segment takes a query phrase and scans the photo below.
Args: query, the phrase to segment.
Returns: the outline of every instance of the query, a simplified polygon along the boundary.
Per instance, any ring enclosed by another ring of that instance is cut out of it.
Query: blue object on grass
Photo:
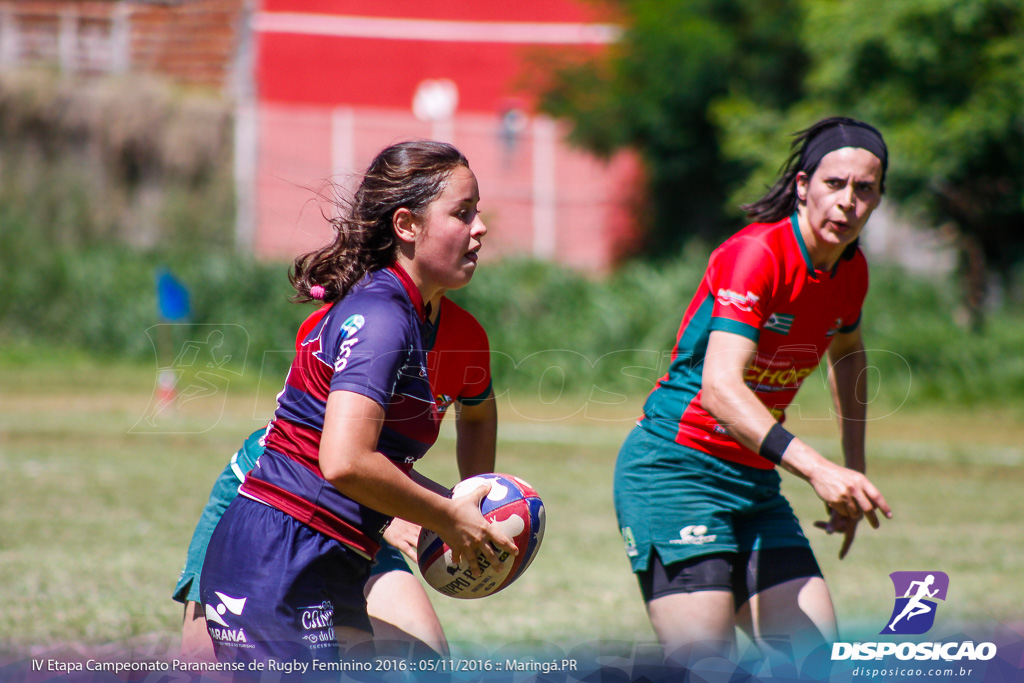
[[[161,268],[157,273],[157,291],[158,307],[161,318],[167,321],[179,322],[187,319],[190,314],[190,301],[188,289],[167,269]]]

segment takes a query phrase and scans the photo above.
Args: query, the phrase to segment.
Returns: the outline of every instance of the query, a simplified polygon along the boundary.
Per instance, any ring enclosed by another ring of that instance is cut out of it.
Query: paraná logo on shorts
[[[214,594],[221,600],[219,605],[206,604],[205,609],[208,631],[211,637],[219,642],[230,644],[248,642],[243,628],[234,628],[227,620],[226,614],[241,615],[246,604],[247,598],[237,598],[218,591]]]

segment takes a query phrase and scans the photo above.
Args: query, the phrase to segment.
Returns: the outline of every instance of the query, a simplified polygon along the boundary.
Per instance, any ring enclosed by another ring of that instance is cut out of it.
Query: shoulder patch
[[[342,338],[346,339],[356,334],[365,324],[365,318],[360,314],[354,314],[350,316],[342,323],[341,328],[343,334]]]
[[[746,312],[750,312],[755,304],[760,300],[760,297],[749,291],[745,295],[725,288],[718,289],[716,297],[718,303],[727,306],[734,306],[739,310]]]

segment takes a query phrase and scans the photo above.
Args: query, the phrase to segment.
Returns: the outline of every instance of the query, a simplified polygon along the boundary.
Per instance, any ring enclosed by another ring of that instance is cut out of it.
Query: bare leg
[[[201,603],[191,602],[186,603],[184,611],[184,619],[182,629],[181,658],[183,661],[214,662],[215,658],[212,640],[207,629],[207,625]]]
[[[730,591],[702,591],[700,592],[671,594],[651,600],[647,605],[648,613],[655,632],[664,649],[666,660],[684,665],[689,661],[709,655],[730,657],[735,645],[734,601]]]
[[[837,639],[838,632],[833,605],[825,581],[820,577],[810,577],[792,580],[772,587],[752,596],[750,600],[740,608],[737,618],[739,622],[749,624],[750,634],[768,660],[774,664],[799,662],[819,646]]]
[[[373,634],[365,631],[345,626],[335,628],[335,637],[339,646],[339,653],[343,659],[355,648],[356,652],[363,651],[365,646],[373,640]]]
[[[392,571],[371,577],[364,590],[367,600],[367,608],[374,630],[374,639],[378,641],[399,641],[419,646],[426,646],[441,655],[448,655],[448,645],[441,625],[430,601],[419,581],[410,572]]]

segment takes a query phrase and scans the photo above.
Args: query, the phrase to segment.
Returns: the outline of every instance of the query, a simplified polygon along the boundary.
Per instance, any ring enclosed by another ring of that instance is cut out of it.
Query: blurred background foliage
[[[544,110],[573,122],[575,142],[603,156],[625,146],[640,151],[647,173],[647,240],[639,255],[607,276],[593,278],[549,264],[511,260],[483,267],[470,288],[452,295],[483,321],[493,341],[496,385],[560,392],[643,394],[662,372],[677,326],[714,243],[744,224],[737,205],[760,195],[787,154],[787,136],[823,116],[841,114],[870,120],[884,131],[891,148],[889,199],[904,214],[947,233],[960,250],[963,266],[954,277],[913,275],[893,267],[876,266],[864,321],[866,338],[882,378],[880,396],[891,403],[995,405],[1024,396],[1024,368],[1020,340],[1024,311],[1018,282],[1024,249],[1024,6],[1017,2],[933,0],[834,2],[799,0],[617,0],[627,26],[622,41],[603,56],[570,63],[546,63]],[[20,358],[26,346],[56,356],[71,349],[151,365],[157,353],[149,329],[159,321],[153,283],[158,268],[168,267],[192,292],[191,325],[236,325],[248,334],[247,357],[283,377],[297,324],[310,309],[288,303],[287,264],[258,262],[234,248],[231,103],[135,76],[79,83],[47,72],[4,72],[0,77],[0,346]],[[1002,281],[1003,300],[985,299],[985,286],[993,276]],[[965,303],[973,315],[967,326],[955,324],[952,312]]]
[[[140,248],[196,253],[233,246],[235,209],[232,160],[233,108],[229,100],[204,92],[186,91],[156,77],[137,75],[84,79],[63,77],[54,70],[35,68],[0,70],[0,206],[32,224],[32,230],[52,244],[83,246],[112,241]]]
[[[0,206],[0,292],[0,364],[5,357],[54,364],[83,350],[93,357],[153,367],[168,367],[173,359],[159,353],[152,327],[159,324],[153,277],[160,267],[169,267],[193,294],[191,322],[175,327],[175,343],[205,338],[207,329],[243,330],[247,347],[234,351],[233,366],[256,383],[262,373],[274,387],[283,380],[294,344],[294,332],[311,308],[290,303],[285,264],[259,262],[226,249],[189,253],[138,249],[116,244],[53,245],[24,214]],[[552,404],[564,394],[580,395],[597,403],[620,404],[644,395],[665,371],[679,321],[704,268],[710,247],[695,241],[677,258],[653,262],[635,260],[600,281],[546,262],[508,260],[481,268],[470,286],[450,296],[476,314],[491,338],[496,391],[522,390]],[[1024,397],[1024,357],[1019,353],[1024,310],[1007,304],[980,335],[957,325],[950,314],[955,305],[955,292],[944,282],[911,275],[897,268],[874,268],[871,291],[864,316],[865,337],[876,372],[872,379],[881,407],[930,406],[999,407]]]
[[[964,301],[975,328],[980,328],[988,277],[995,276],[1003,290],[1015,291],[1013,276],[1024,254],[1024,53],[1024,5],[1014,0],[934,0],[830,2],[811,0],[685,0],[616,0],[627,19],[626,37],[615,50],[585,62],[559,65],[543,105],[547,111],[575,122],[574,140],[596,153],[609,154],[622,145],[637,148],[647,164],[653,217],[646,252],[651,255],[676,253],[674,247],[694,237],[719,239],[739,226],[738,205],[763,195],[787,155],[787,132],[797,132],[824,116],[845,115],[869,121],[884,131],[890,150],[889,196],[906,214],[942,231],[960,252]]]
[[[800,22],[799,5],[792,0],[620,0],[614,3],[626,17],[627,28],[621,41],[605,54],[587,61],[544,65],[554,71],[541,106],[550,114],[573,121],[572,139],[585,148],[605,156],[624,146],[637,150],[646,164],[650,213],[647,242],[640,252],[648,257],[675,253],[692,236],[714,240],[736,229],[738,213],[726,207],[730,189],[747,177],[750,161],[725,155],[718,126],[709,113],[713,102],[731,95],[771,110],[785,109],[798,101],[810,59],[793,32]]]

